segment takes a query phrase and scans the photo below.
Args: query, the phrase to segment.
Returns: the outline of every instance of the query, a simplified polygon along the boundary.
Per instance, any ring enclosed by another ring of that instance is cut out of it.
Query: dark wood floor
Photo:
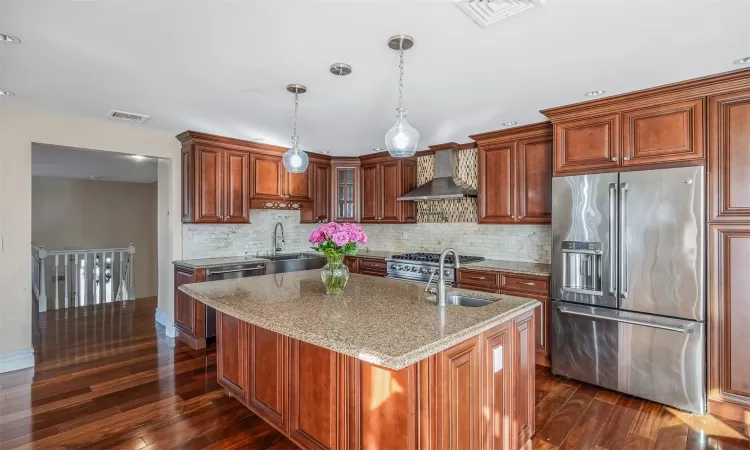
[[[35,340],[37,364],[34,370],[24,370],[0,375],[0,449],[21,448],[99,448],[103,449],[220,448],[285,449],[295,448],[291,443],[235,400],[225,396],[216,381],[216,364],[214,348],[197,352],[166,337],[163,328],[154,326],[155,298],[49,312],[40,315]],[[639,449],[749,449],[747,425],[706,416],[694,416],[659,405],[554,376],[545,368],[537,367],[537,432],[534,437],[534,449],[626,448]]]

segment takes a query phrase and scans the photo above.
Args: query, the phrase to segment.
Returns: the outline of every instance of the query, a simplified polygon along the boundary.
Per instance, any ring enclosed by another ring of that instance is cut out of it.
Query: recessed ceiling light
[[[265,138],[257,136],[253,136],[249,139],[252,141],[257,142],[261,142],[265,141]]]
[[[320,150],[319,153],[324,154],[330,154],[330,151],[326,150]]]
[[[592,97],[594,97],[602,95],[606,93],[606,91],[604,90],[594,90],[596,91],[592,91],[585,93],[585,96]]]
[[[734,63],[737,64],[750,64],[750,56],[736,60]]]
[[[375,152],[380,152],[385,151],[381,148],[373,148],[372,151]]]
[[[140,155],[130,155],[131,158],[135,160],[140,161],[147,159],[147,157]]]
[[[0,96],[15,96],[15,94],[13,92],[0,90]]]
[[[103,176],[101,175],[93,175],[93,174],[88,177],[92,180],[99,180],[103,179]]]
[[[0,33],[0,42],[5,43],[15,44],[19,44],[22,42],[18,37],[2,33]]]
[[[518,122],[514,121],[507,121],[502,123],[503,126],[512,126],[517,125]]]

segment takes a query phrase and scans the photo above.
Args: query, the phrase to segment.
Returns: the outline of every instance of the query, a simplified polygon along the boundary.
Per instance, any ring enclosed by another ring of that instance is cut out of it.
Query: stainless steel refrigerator
[[[705,380],[705,175],[703,166],[553,178],[552,324],[551,361],[554,373],[697,413],[706,412]]]

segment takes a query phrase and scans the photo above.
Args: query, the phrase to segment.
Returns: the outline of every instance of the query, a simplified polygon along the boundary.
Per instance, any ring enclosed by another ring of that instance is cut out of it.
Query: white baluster
[[[129,247],[130,259],[129,263],[128,272],[129,283],[128,294],[129,299],[136,299],[136,290],[134,273],[135,265],[135,255],[136,249],[134,244],[130,242]]]
[[[59,296],[59,285],[58,281],[59,267],[59,255],[55,253],[54,264],[54,275],[53,280],[55,288],[55,301],[56,309],[60,309]]]
[[[119,300],[125,300],[124,295],[125,289],[124,291],[123,286],[124,282],[123,277],[124,266],[123,259],[124,252],[120,250],[119,255],[119,264],[118,287],[118,293],[120,293],[120,297]]]
[[[69,269],[69,254],[65,253],[67,254],[64,254],[64,267],[65,273],[64,277],[65,289],[65,304],[67,308],[69,304],[70,306],[69,299],[69,289],[68,285],[69,281],[68,277]]]
[[[45,282],[46,274],[46,268],[45,268],[47,252],[43,247],[39,247],[39,278],[40,282],[39,289],[39,305],[40,311],[46,311],[47,309],[46,284]]]
[[[105,252],[102,252],[99,267],[99,277],[100,283],[99,287],[100,295],[100,303],[106,303],[105,276],[106,254]]]
[[[74,301],[76,306],[81,306],[80,293],[80,274],[79,255],[77,252],[74,256],[74,269],[75,290]]]

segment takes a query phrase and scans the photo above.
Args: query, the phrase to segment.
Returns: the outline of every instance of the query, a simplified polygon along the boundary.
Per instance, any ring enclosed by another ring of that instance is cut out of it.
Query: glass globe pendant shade
[[[403,108],[398,108],[397,123],[385,134],[385,142],[386,148],[391,156],[404,158],[414,156],[417,150],[420,135],[418,131],[407,123],[406,118],[406,110]]]
[[[299,148],[299,139],[295,137],[292,142],[292,145],[287,152],[285,152],[282,158],[282,162],[286,170],[291,173],[302,173],[307,170],[309,162],[309,157],[304,151]]]

